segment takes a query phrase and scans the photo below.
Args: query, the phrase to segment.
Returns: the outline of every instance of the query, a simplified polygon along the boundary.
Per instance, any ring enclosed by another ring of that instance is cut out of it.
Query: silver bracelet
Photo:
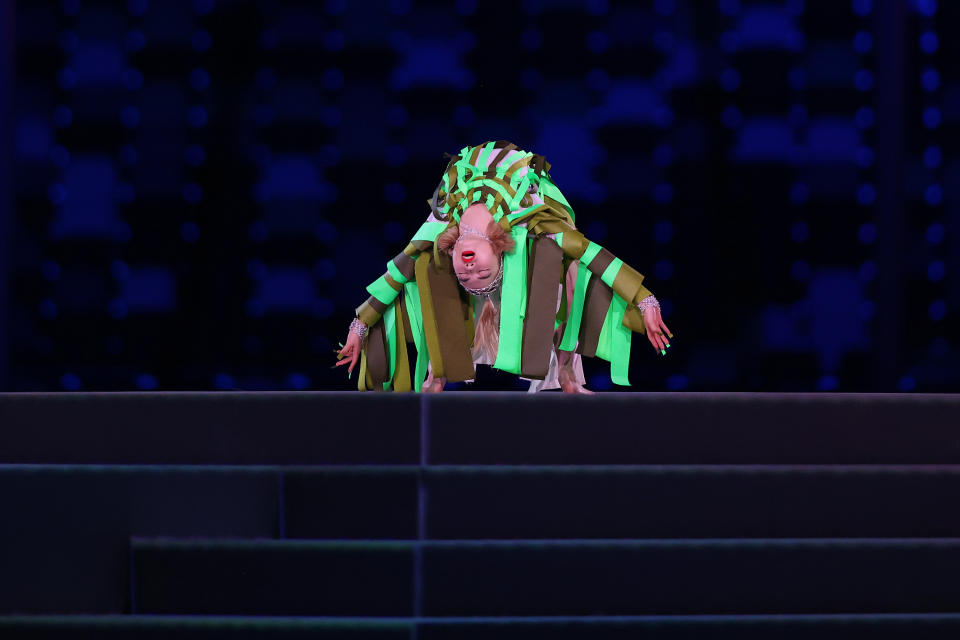
[[[349,329],[350,332],[358,335],[361,341],[365,339],[368,331],[368,327],[358,318],[354,318],[351,323]]]
[[[658,300],[653,295],[649,295],[643,299],[638,303],[638,308],[640,309],[641,313],[645,313],[647,308],[653,307],[659,309],[660,307]]]

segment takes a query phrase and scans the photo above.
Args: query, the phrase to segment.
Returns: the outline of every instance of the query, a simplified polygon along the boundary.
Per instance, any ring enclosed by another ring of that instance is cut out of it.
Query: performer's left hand
[[[665,355],[666,351],[670,346],[669,338],[673,337],[672,333],[662,320],[660,309],[656,306],[652,305],[647,307],[643,315],[646,328],[646,334],[654,349],[659,353]]]

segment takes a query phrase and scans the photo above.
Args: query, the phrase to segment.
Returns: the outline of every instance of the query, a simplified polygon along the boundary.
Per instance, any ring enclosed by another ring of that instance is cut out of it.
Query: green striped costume
[[[371,329],[361,355],[359,390],[421,390],[430,363],[434,375],[454,382],[475,378],[472,349],[474,326],[474,298],[459,286],[449,257],[435,249],[434,241],[448,227],[457,225],[465,208],[482,201],[496,220],[515,239],[515,250],[503,256],[503,279],[500,301],[499,344],[494,367],[532,379],[544,379],[549,369],[554,330],[563,327],[559,349],[610,361],[612,381],[626,386],[632,332],[646,332],[637,303],[651,293],[643,285],[643,276],[575,229],[573,210],[549,176],[550,165],[541,156],[526,152],[503,140],[463,148],[449,163],[441,181],[429,202],[434,220],[424,223],[404,250],[387,264],[387,272],[366,288],[371,295],[357,310],[357,316]],[[565,290],[557,312],[557,292],[566,282],[564,275],[572,260],[581,264],[569,308]],[[413,343],[418,357],[411,370],[405,343]],[[527,192],[534,190],[543,204],[533,203]]]

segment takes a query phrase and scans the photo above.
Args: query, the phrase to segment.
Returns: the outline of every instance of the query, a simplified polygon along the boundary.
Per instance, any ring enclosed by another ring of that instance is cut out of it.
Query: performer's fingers
[[[352,364],[352,360],[348,358],[345,358],[340,360],[334,365],[338,367],[347,364]]]
[[[660,325],[663,330],[672,339],[673,335],[671,331],[661,319],[660,321]]]

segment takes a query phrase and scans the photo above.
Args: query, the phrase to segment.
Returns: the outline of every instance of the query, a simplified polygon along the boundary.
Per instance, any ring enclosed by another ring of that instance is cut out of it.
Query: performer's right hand
[[[336,364],[337,367],[349,364],[348,373],[351,373],[359,359],[361,350],[361,341],[359,336],[355,333],[350,331],[344,346],[339,350],[338,355],[339,360]]]

